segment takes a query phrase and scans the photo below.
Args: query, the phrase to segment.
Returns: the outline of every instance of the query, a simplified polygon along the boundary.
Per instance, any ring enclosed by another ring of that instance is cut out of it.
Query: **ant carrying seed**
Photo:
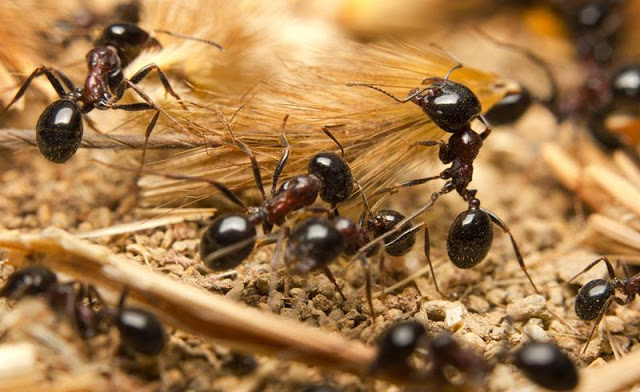
[[[525,374],[528,379],[540,386],[549,390],[562,391],[575,389],[579,380],[579,376],[575,365],[567,355],[563,352],[553,343],[541,342],[530,342],[521,347],[515,354],[514,364]]]
[[[577,316],[584,321],[596,320],[581,354],[585,353],[598,325],[601,321],[612,301],[624,306],[632,302],[640,291],[640,273],[630,277],[627,269],[624,265],[625,278],[617,278],[612,265],[606,257],[596,259],[567,282],[569,283],[601,262],[605,263],[610,280],[600,279],[595,279],[588,282],[580,288],[576,296],[574,308]],[[614,294],[617,290],[627,297],[623,299],[619,298]]]
[[[74,155],[80,145],[83,133],[82,116],[95,109],[102,110],[114,110],[137,111],[155,110],[156,113],[147,127],[145,135],[145,146],[161,112],[179,128],[185,129],[162,109],[145,93],[136,85],[152,71],[156,70],[165,91],[181,102],[181,98],[173,89],[163,71],[154,63],[145,66],[128,79],[124,77],[123,69],[147,48],[161,48],[160,43],[147,32],[133,23],[117,23],[106,27],[87,55],[88,74],[83,87],[75,87],[72,81],[61,71],[47,66],[41,66],[32,72],[6,107],[0,113],[0,117],[19,99],[23,96],[34,78],[44,74],[60,98],[44,109],[36,125],[36,134],[37,144],[43,156],[54,163],[64,163]],[[117,104],[128,88],[132,90],[146,102],[126,104]],[[180,35],[163,30],[156,30],[176,37],[203,42],[222,49],[220,45],[214,42]],[[70,90],[65,91],[63,84]],[[143,151],[142,164],[146,148]]]
[[[538,291],[527,270],[516,242],[509,228],[495,213],[480,207],[480,201],[476,196],[477,190],[468,188],[473,176],[473,163],[485,140],[491,132],[491,126],[481,113],[481,106],[478,98],[469,88],[448,78],[453,71],[462,67],[460,61],[447,72],[444,78],[433,77],[422,80],[428,87],[412,90],[406,99],[400,99],[376,86],[368,84],[353,84],[349,85],[367,87],[383,93],[400,103],[412,102],[416,104],[443,130],[452,134],[448,140],[418,142],[419,146],[439,146],[439,157],[442,163],[452,165],[438,175],[404,182],[381,190],[376,194],[394,192],[400,189],[418,185],[437,179],[442,179],[447,181],[439,191],[432,194],[429,203],[412,214],[400,223],[402,224],[430,208],[440,196],[455,191],[468,203],[468,209],[457,216],[450,228],[447,243],[447,251],[452,262],[459,268],[471,268],[478,264],[486,257],[493,240],[492,224],[497,225],[510,238],[518,263],[536,292]],[[470,126],[472,120],[478,118],[485,126],[484,131],[478,135]],[[368,243],[361,251],[365,251],[371,246],[396,232],[397,228]],[[425,231],[425,252],[429,251],[428,231]],[[434,283],[438,292],[442,295],[438,287],[434,276]],[[427,256],[430,266],[432,260]]]

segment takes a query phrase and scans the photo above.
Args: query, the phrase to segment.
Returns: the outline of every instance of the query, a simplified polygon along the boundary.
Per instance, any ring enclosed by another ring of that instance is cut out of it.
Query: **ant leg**
[[[480,209],[489,216],[492,222],[502,229],[504,233],[508,235],[510,239],[516,258],[522,270],[531,284],[537,294],[540,293],[537,287],[533,281],[527,270],[522,256],[518,246],[509,228],[504,221],[503,221],[496,215],[492,212],[486,209],[482,208]]]
[[[161,69],[158,65],[153,63],[145,66],[136,72],[129,80],[132,84],[137,84],[148,75],[151,71],[155,69],[162,84],[166,92],[173,96],[177,100],[178,100],[185,110],[187,109],[186,105],[182,100],[180,96],[174,91],[165,73]]]
[[[262,198],[262,202],[266,201],[266,192],[265,194],[261,173],[257,161],[254,154],[248,146],[237,138],[234,133],[230,125],[219,110],[215,109],[217,114],[227,129],[230,134],[233,141],[235,145],[241,149],[250,159],[255,182],[260,192]],[[238,110],[242,109],[242,105]]]
[[[158,110],[152,118],[146,129],[145,134],[145,138],[143,146],[142,155],[137,177],[141,176],[145,161],[148,142],[150,136],[157,123],[160,113]],[[115,104],[110,107],[115,110],[136,111],[154,110],[155,108],[151,105],[147,103],[134,103],[130,104]]]
[[[431,87],[422,88],[424,89],[419,89],[403,99],[400,99],[383,89],[372,84],[360,83],[347,83],[346,85],[349,87],[358,86],[370,88],[374,90],[378,91],[386,95],[394,100],[399,103],[405,103],[410,101],[414,99],[414,98],[430,88]]]
[[[325,275],[331,282],[335,287],[338,292],[344,301],[346,301],[346,298],[342,290],[338,284],[336,279],[335,278],[335,277],[327,266],[322,266],[322,270]]]
[[[571,282],[584,273],[588,271],[600,262],[602,261],[605,262],[608,273],[611,279],[613,279],[616,277],[614,271],[614,270],[610,262],[607,257],[602,257],[597,259],[591,263],[581,271],[571,278],[567,283]]]
[[[288,160],[290,153],[290,147],[287,137],[286,139],[285,129],[286,123],[289,117],[288,113],[284,118],[282,125],[281,142],[283,146],[283,153],[274,170],[272,181],[271,196],[275,197],[278,190],[277,186],[279,178]]]
[[[448,143],[442,140],[437,141],[423,141],[417,142],[418,145],[430,147],[431,146],[439,146],[439,158],[443,164],[447,164],[452,162],[452,157],[450,153],[450,149]]]
[[[143,169],[142,173],[160,176],[166,178],[180,180],[188,180],[205,182],[215,187],[230,201],[245,210],[247,210],[247,206],[228,188],[223,184],[214,180],[210,180],[205,178],[178,174],[169,174],[147,169]],[[125,167],[103,162],[98,162],[107,167],[127,171],[135,171],[135,170]]]
[[[400,189],[420,185],[426,183],[430,181],[443,178],[441,174],[436,176],[434,176],[411,180],[395,184],[390,187],[384,188],[380,190],[373,193],[373,196],[386,193],[397,193]]]
[[[64,85],[71,91],[75,90],[75,85],[67,75],[58,69],[52,68],[50,69],[55,72]]]
[[[382,242],[387,238],[399,232],[403,226],[423,213],[428,209],[432,207],[441,195],[451,192],[452,188],[447,186],[448,183],[439,191],[432,193],[429,202],[412,213],[396,224],[394,228],[375,238],[360,248],[357,253],[352,259],[364,256],[365,253],[374,246]]]
[[[126,83],[126,87],[131,89],[148,104],[153,106],[154,109],[160,112],[170,121],[185,134],[189,134],[189,132],[184,126],[179,123],[170,115],[163,109],[159,106],[143,91],[135,84],[129,80],[125,79],[123,83]]]
[[[373,304],[372,295],[372,275],[369,261],[363,253],[359,253],[358,257],[365,272],[365,285],[366,299],[370,310],[370,314],[372,319],[373,324],[376,324],[376,317]]]
[[[344,124],[340,124],[338,125],[332,125],[328,126],[326,125],[322,127],[322,131],[331,139],[332,139],[339,148],[340,149],[342,158],[346,157],[345,156],[345,152],[343,147],[341,144],[330,131],[331,127],[332,128],[344,127]]]
[[[488,121],[482,114],[478,114],[477,117],[483,124],[485,126],[485,130],[480,134],[480,136],[483,141],[490,135],[492,131],[492,127],[490,123]]]
[[[439,288],[436,278],[430,254],[430,237],[429,230],[427,225],[425,225],[424,236],[424,251],[426,259],[427,259],[435,289],[443,298],[448,298]]]
[[[590,342],[592,339],[594,334],[604,315],[607,311],[612,301],[613,297],[610,297],[605,303],[602,309],[602,310],[598,316],[592,329],[588,337],[588,339],[580,354],[580,357],[585,354]]]
[[[39,77],[37,76],[45,75],[52,86],[60,98],[65,98],[66,93],[61,83],[52,71],[55,69],[44,66],[40,66],[33,71],[25,81],[20,88],[14,97],[4,109],[0,113],[0,117],[18,100],[22,97],[30,85],[34,78]]]

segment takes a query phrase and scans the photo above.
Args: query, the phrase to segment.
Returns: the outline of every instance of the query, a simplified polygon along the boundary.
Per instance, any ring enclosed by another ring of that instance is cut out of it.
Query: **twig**
[[[620,391],[637,383],[640,382],[640,374],[637,370],[640,365],[640,351],[636,351],[620,359],[600,368],[586,369],[583,372],[581,381],[576,391],[580,392],[587,391],[610,392]]]
[[[35,253],[43,256],[40,262],[58,271],[116,292],[128,287],[131,300],[148,306],[167,324],[240,351],[262,354],[282,359],[292,360],[326,368],[350,372],[362,376],[369,376],[369,369],[376,354],[375,349],[344,337],[254,309],[220,296],[181,282],[132,262],[123,256],[113,254],[107,248],[92,244],[57,229],[49,229],[39,235],[33,234],[0,233],[0,247],[9,250],[14,263],[19,263],[25,253]],[[372,376],[401,384],[419,384],[426,388],[433,387],[436,382],[428,373],[395,373],[377,372]],[[450,390],[464,390],[463,386],[451,386]]]
[[[81,144],[81,148],[100,149],[110,149],[119,150],[132,149],[139,150],[143,149],[145,140],[144,135],[126,134],[118,134],[114,135],[104,134],[84,134]],[[198,147],[220,147],[222,143],[209,140],[203,137],[199,137],[173,133],[171,134],[152,135],[149,139],[146,149],[157,150],[180,149],[188,149]],[[30,130],[0,129],[0,147],[13,149],[22,148],[28,146],[36,146],[36,132]]]

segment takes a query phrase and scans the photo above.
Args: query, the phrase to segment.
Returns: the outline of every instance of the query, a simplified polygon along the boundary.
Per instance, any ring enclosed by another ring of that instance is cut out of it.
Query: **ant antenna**
[[[218,116],[223,123],[230,134],[233,141],[249,158],[251,162],[253,174],[257,185],[262,197],[262,202],[266,201],[266,195],[263,184],[261,175],[257,161],[254,154],[248,146],[244,143],[238,139],[236,137],[229,123],[225,118],[218,108],[216,108],[215,111]],[[234,113],[233,117],[245,106],[241,105]]]
[[[224,47],[220,44],[216,42],[209,40],[201,38],[193,37],[180,34],[166,30],[160,29],[156,29],[151,31],[153,33],[160,33],[168,35],[174,37],[186,40],[190,40],[205,43],[218,48],[221,52],[225,51]]]
[[[545,75],[549,83],[550,88],[549,97],[541,102],[544,105],[553,113],[557,116],[556,110],[554,108],[556,105],[559,90],[557,81],[548,63],[535,53],[527,49],[512,43],[499,40],[480,28],[479,27],[475,27],[476,32],[494,44],[506,48],[513,50],[521,54],[530,61],[541,68]]]
[[[322,127],[322,131],[331,139],[332,139],[339,148],[341,151],[341,155],[343,159],[345,156],[345,152],[343,147],[341,144],[330,131],[329,129],[334,128],[343,127],[346,125],[342,124],[338,124],[336,125],[326,125]]]
[[[443,78],[444,80],[448,80],[453,71],[459,69],[463,67],[463,63],[455,56],[450,52],[445,49],[439,45],[433,42],[432,41],[429,45],[441,51],[456,62],[456,63],[457,64],[450,68]],[[429,79],[424,79],[427,80]],[[423,83],[424,85],[424,80]]]
[[[277,191],[277,187],[279,178],[288,160],[290,153],[290,146],[288,140],[286,136],[286,124],[290,114],[285,114],[282,124],[281,129],[281,143],[284,149],[281,159],[277,163],[272,180],[271,196],[275,198]]]
[[[129,168],[122,166],[111,164],[97,160],[92,160],[99,164],[113,169],[159,176],[166,178],[180,180],[184,180],[201,181],[210,184],[220,191],[230,201],[245,210],[247,210],[247,206],[228,188],[223,184],[214,180],[193,176],[177,174],[169,174],[147,169],[142,170]]]

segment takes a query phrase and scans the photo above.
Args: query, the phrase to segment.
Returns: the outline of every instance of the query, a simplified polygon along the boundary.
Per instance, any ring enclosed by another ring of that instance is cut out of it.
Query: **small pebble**
[[[531,340],[539,342],[548,342],[551,340],[545,330],[540,326],[535,323],[527,323],[524,327],[524,332]]]
[[[546,307],[546,302],[544,297],[538,294],[534,294],[519,300],[507,306],[507,314],[512,317],[516,321],[522,321],[534,317],[540,317],[545,313]]]

